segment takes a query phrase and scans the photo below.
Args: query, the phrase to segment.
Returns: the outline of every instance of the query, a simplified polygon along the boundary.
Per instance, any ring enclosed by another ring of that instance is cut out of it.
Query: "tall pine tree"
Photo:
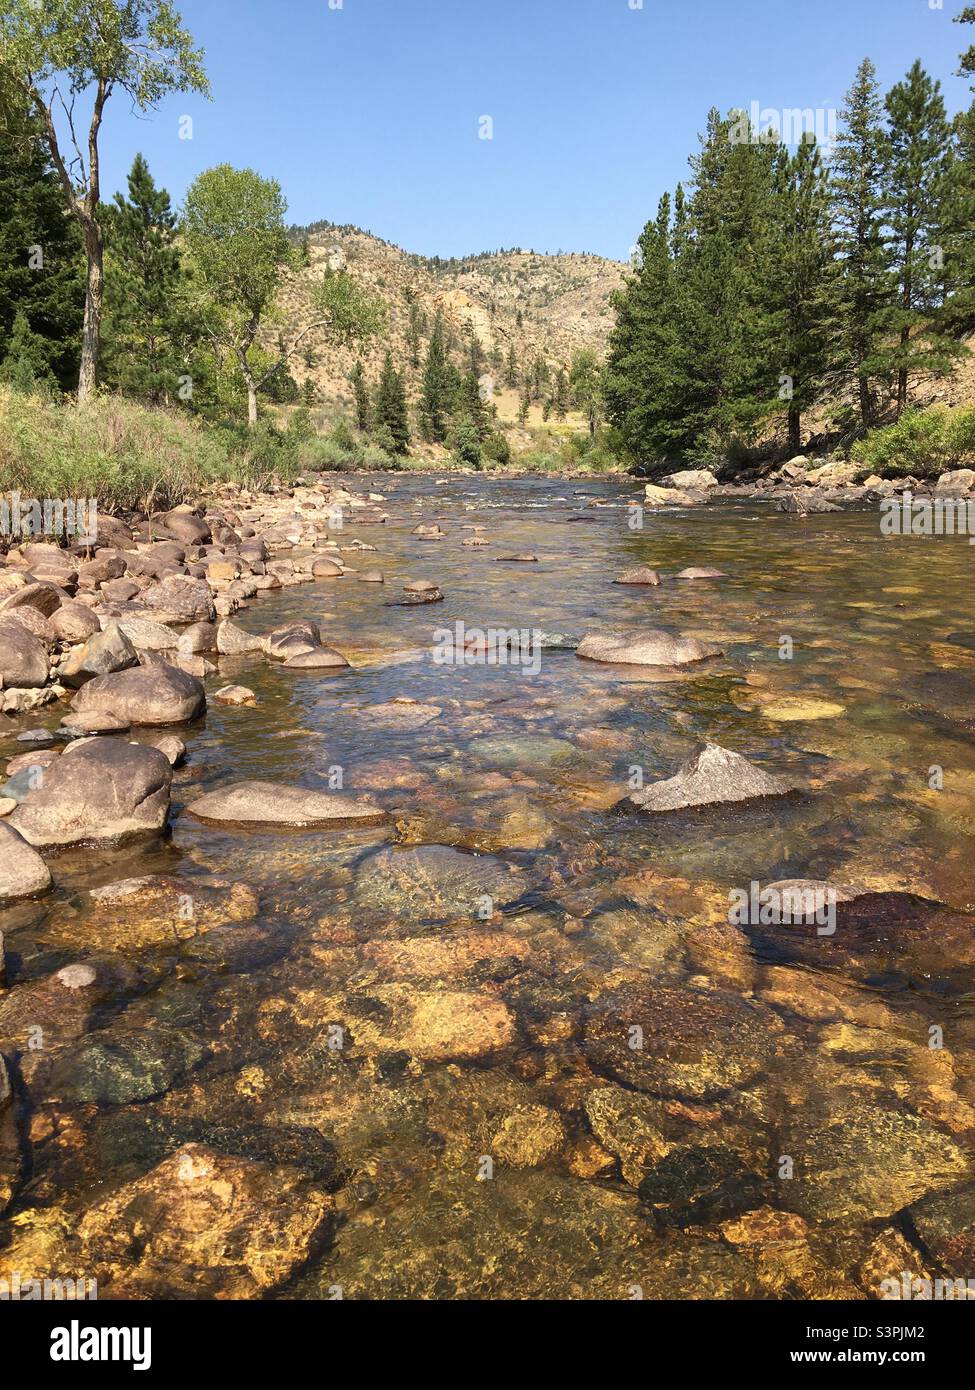
[[[431,443],[442,443],[446,439],[450,406],[451,378],[447,354],[445,327],[442,314],[438,312],[432,328],[422,375],[419,411],[420,428],[425,440]]]
[[[168,402],[176,395],[191,327],[181,291],[182,275],[180,256],[176,244],[177,219],[167,191],[156,186],[143,155],[137,153],[127,180],[128,197],[118,193],[103,214],[106,244],[106,315],[103,345],[103,373],[106,383],[153,403]]]
[[[885,333],[885,308],[889,294],[890,258],[883,225],[884,134],[879,91],[874,65],[865,58],[847,95],[833,159],[831,185],[837,250],[841,263],[839,338],[840,368],[855,390],[862,427],[869,427],[874,417],[873,375],[879,367],[878,355]]]
[[[884,187],[895,291],[888,318],[892,341],[881,351],[881,363],[896,376],[898,414],[908,405],[910,376],[950,371],[958,346],[933,323],[932,314],[944,302],[945,270],[944,246],[948,208],[949,128],[939,82],[932,80],[917,60],[904,81],[895,85],[885,100],[888,122]]]
[[[401,376],[396,372],[391,351],[387,351],[376,394],[375,409],[375,419],[377,430],[387,431],[396,453],[408,454],[411,440],[406,394]]]

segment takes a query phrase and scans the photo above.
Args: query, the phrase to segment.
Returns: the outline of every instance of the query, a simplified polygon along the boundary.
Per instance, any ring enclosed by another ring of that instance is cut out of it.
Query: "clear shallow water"
[[[110,1043],[142,1033],[165,1057],[148,1082],[97,1087],[79,1038],[30,1088],[30,1176],[14,1207],[83,1210],[99,1195],[132,1181],[187,1139],[298,1168],[336,1194],[335,1237],[277,1292],[293,1297],[434,1297],[632,1297],[785,1297],[870,1296],[886,1263],[898,1264],[904,1207],[970,1182],[975,1120],[975,952],[969,912],[975,909],[975,626],[968,604],[972,552],[963,539],[881,538],[875,512],[792,519],[743,502],[627,522],[640,489],[623,483],[382,479],[391,522],[344,529],[377,549],[348,563],[382,567],[385,586],[330,580],[262,596],[237,619],[255,632],[311,616],[357,669],[307,677],[251,658],[225,659],[210,691],[232,680],[256,691],[257,708],[211,708],[187,736],[189,765],[175,777],[172,837],[164,844],[61,857],[55,898],[1,914],[14,983],[36,981],[70,960],[107,958],[118,983],[89,1023]],[[716,642],[724,656],[667,674],[581,662],[571,651],[544,650],[537,675],[516,667],[443,668],[430,660],[434,633],[459,621],[476,628],[529,628],[562,635],[651,625]],[[86,888],[149,873],[246,885],[258,896],[252,922],[191,946],[136,945],[92,916]],[[352,833],[235,833],[203,825],[182,811],[202,790],[247,777],[327,789],[336,778],[394,814],[390,828]],[[668,775],[707,738],[804,783],[805,795],[758,806],[650,818],[614,811],[636,766],[648,782]],[[729,892],[788,878],[828,879],[874,895],[869,914],[826,940],[729,925]],[[409,579],[436,580],[446,601],[414,609],[385,606]],[[420,728],[369,708],[404,697],[440,711]],[[659,588],[613,586],[617,573],[641,563],[661,571]],[[675,581],[689,564],[726,570],[723,581]],[[447,538],[427,543],[409,534],[420,521],[442,524]],[[464,526],[483,526],[491,547],[463,548]],[[538,564],[497,564],[497,554],[534,552]],[[641,1053],[628,1046],[633,1025],[649,1040]]]

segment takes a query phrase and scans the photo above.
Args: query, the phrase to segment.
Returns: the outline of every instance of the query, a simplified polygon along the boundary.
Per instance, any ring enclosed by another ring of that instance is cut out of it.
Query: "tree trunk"
[[[248,426],[252,429],[256,427],[258,422],[258,395],[256,385],[251,381],[247,381],[248,405]]]
[[[872,406],[869,382],[866,376],[860,375],[859,382],[860,409],[863,426],[869,429],[872,419]]]
[[[103,249],[102,229],[92,220],[84,225],[84,233],[87,263],[87,275],[78,390],[77,397],[79,404],[83,404],[93,396],[97,388],[98,369],[104,294]]]
[[[907,367],[901,367],[898,372],[897,403],[897,413],[898,419],[908,403],[908,371]],[[910,329],[903,329],[901,337],[902,348],[909,344],[910,335]]]
[[[794,457],[801,451],[801,411],[791,404],[788,413],[788,431],[789,447]]]

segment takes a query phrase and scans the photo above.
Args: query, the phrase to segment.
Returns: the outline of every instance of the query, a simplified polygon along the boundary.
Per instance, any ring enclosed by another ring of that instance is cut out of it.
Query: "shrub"
[[[233,426],[210,430],[195,419],[177,411],[151,408],[114,396],[99,397],[82,407],[53,402],[0,386],[0,477],[4,491],[18,490],[26,497],[77,498],[94,499],[102,511],[156,511],[196,498],[206,487],[232,481],[252,488],[261,487],[275,477],[286,479],[297,473],[296,445],[268,425],[251,433]]]
[[[875,473],[887,477],[912,475],[916,477],[936,477],[943,472],[975,463],[975,409],[949,411],[942,408],[906,411],[894,424],[873,430],[850,451],[854,460],[863,465],[865,473]]]

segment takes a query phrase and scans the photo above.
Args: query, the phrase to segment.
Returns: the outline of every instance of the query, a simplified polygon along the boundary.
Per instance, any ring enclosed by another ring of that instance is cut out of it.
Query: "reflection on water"
[[[30,1174],[12,1210],[83,1212],[190,1141],[293,1170],[330,1195],[336,1222],[275,1289],[285,1297],[408,1297],[874,1297],[883,1277],[947,1268],[972,1248],[971,1160],[975,1135],[975,875],[975,626],[965,606],[972,557],[963,540],[882,538],[873,512],[790,519],[746,503],[647,517],[641,531],[630,530],[631,483],[383,479],[391,521],[344,530],[377,549],[348,562],[381,566],[386,585],[327,580],[262,596],[238,620],[256,632],[309,615],[355,668],[333,674],[291,672],[247,656],[222,660],[220,679],[252,687],[257,708],[211,707],[175,780],[172,839],[159,845],[63,856],[57,897],[2,914],[12,978],[41,990],[51,971],[91,956],[111,981],[90,1016],[57,1022],[49,1059],[25,1068]],[[436,632],[527,628],[561,636],[654,626],[719,644],[725,655],[675,673],[580,662],[563,640],[543,649],[539,667],[434,663]],[[202,790],[249,777],[368,795],[394,814],[391,827],[355,832],[226,832],[180,813]],[[667,777],[706,738],[804,783],[805,794],[778,802],[646,818],[614,810],[634,781]],[[728,921],[731,890],[788,879],[828,880],[867,895],[841,907],[835,935]],[[92,906],[87,888],[146,874],[166,874],[203,900],[197,931],[173,935],[168,900]],[[406,581],[435,580],[446,601],[413,609],[388,606]],[[659,587],[613,586],[613,577],[635,564],[660,571]],[[24,1009],[0,1036],[5,1052],[23,1050]],[[691,564],[725,570],[725,580],[676,581]],[[446,538],[430,543],[410,534],[419,522],[440,522]],[[497,554],[534,553],[538,564],[496,563]],[[198,1293],[237,1291],[217,1273]],[[120,1281],[140,1255],[114,1258]],[[478,525],[491,546],[462,546]]]

